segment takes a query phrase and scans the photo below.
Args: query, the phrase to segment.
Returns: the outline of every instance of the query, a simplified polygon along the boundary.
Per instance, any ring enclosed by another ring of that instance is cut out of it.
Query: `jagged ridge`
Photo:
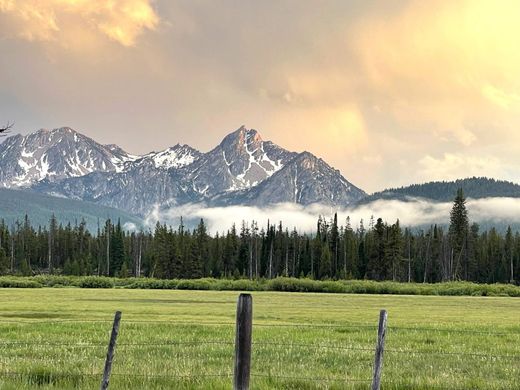
[[[39,192],[76,199],[85,200],[123,209],[136,214],[145,215],[156,205],[163,207],[195,202],[204,202],[211,205],[244,204],[264,205],[282,202],[292,202],[302,204],[319,203],[344,206],[358,201],[366,195],[363,191],[347,181],[339,172],[320,159],[308,152],[299,153],[291,152],[263,139],[257,131],[243,126],[228,135],[211,151],[202,153],[188,146],[179,144],[159,152],[152,152],[142,156],[131,155],[116,145],[101,145],[69,128],[63,128],[50,131],[42,130],[24,137],[19,135],[11,138],[0,146],[0,160],[2,164],[1,185],[5,187],[30,187]]]

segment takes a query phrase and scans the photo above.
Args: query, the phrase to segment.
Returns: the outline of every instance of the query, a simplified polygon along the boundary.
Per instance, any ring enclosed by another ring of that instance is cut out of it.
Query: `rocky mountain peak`
[[[247,129],[243,124],[240,128],[229,134],[225,137],[220,144],[221,147],[225,149],[230,149],[241,150],[247,147],[252,148],[259,147],[263,141],[260,135],[257,130],[253,129]]]
[[[129,155],[120,148],[112,150],[77,132],[69,127],[63,127],[55,129],[41,129],[33,133],[23,136],[19,135],[10,137],[0,145],[0,158],[2,162],[2,169],[0,173],[0,185],[6,187],[22,187],[29,186],[42,180],[57,181],[65,178],[82,176],[95,171],[117,171],[124,162],[130,159]]]
[[[25,136],[17,135],[6,139],[0,146],[0,187],[29,187],[35,191],[77,199],[81,199],[123,209],[135,214],[146,215],[156,204],[162,207],[197,202],[216,205],[243,204],[265,205],[282,202],[293,202],[301,204],[319,203],[345,205],[358,200],[365,195],[363,191],[348,182],[340,173],[321,159],[308,152],[297,153],[286,150],[269,141],[264,141],[258,131],[242,126],[226,136],[212,151],[202,153],[186,144],[177,144],[164,150],[139,156],[130,155],[117,145],[102,145],[68,127],[51,130],[43,129]]]

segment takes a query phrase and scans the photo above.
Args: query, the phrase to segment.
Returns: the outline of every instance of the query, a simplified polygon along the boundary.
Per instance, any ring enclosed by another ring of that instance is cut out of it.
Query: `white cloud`
[[[330,220],[337,211],[339,223],[344,225],[348,215],[351,219],[351,224],[355,229],[362,218],[366,228],[371,217],[380,218],[389,223],[394,223],[398,218],[402,227],[414,227],[435,224],[448,224],[452,202],[433,202],[421,199],[410,199],[410,201],[390,200],[378,200],[365,205],[355,207],[334,209],[328,206],[320,205],[303,206],[294,204],[279,204],[263,208],[247,206],[209,207],[199,204],[190,204],[161,211],[157,206],[146,218],[146,225],[151,228],[159,221],[174,226],[178,226],[181,217],[193,220],[203,218],[211,233],[227,231],[234,223],[239,228],[244,220],[247,224],[255,220],[260,227],[266,227],[268,219],[271,224],[277,224],[282,220],[284,227],[291,229],[295,226],[298,231],[311,233],[315,231],[317,220],[320,215]],[[520,222],[520,199],[514,198],[487,198],[477,200],[469,199],[467,204],[470,220],[478,223],[491,221],[511,224],[515,222]]]

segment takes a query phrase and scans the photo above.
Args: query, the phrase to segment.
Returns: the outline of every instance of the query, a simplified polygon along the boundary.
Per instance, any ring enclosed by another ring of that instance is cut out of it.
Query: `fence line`
[[[366,382],[368,383],[372,381],[369,379],[357,379],[351,378],[317,377],[305,377],[288,376],[280,375],[260,374],[252,373],[251,376],[253,377],[257,377],[275,379],[288,379],[302,381],[306,381],[325,382],[329,381],[340,382]]]
[[[477,357],[513,359],[520,359],[520,354],[488,354],[473,352],[467,352],[428,350],[392,349],[385,349],[385,352],[391,353],[406,354],[444,355]],[[297,347],[313,349],[328,349],[373,352],[375,348],[367,347],[341,346],[332,344],[314,343],[288,343],[266,342],[253,342],[252,345],[260,347]],[[211,345],[222,345],[229,346],[235,344],[231,341],[215,340],[201,341],[197,340],[189,341],[171,341],[166,340],[159,342],[127,343],[118,343],[118,347],[149,346],[188,346]],[[106,348],[106,343],[65,343],[43,342],[31,342],[15,341],[13,342],[0,342],[0,346],[6,347],[7,346],[63,346],[77,348],[90,348],[94,347],[101,348]]]
[[[437,355],[447,355],[464,356],[511,359],[520,359],[520,354],[488,354],[473,352],[442,351],[397,349],[385,349],[385,352],[391,353]],[[313,349],[329,349],[373,352],[374,348],[364,347],[340,346],[331,344],[297,343],[256,342],[252,342],[253,346],[261,346],[299,347]],[[213,341],[171,341],[144,343],[118,343],[118,347],[147,346],[173,346],[182,345],[186,346],[211,345],[224,345],[229,346],[235,344],[230,341],[211,340]],[[0,346],[16,346],[21,345],[26,346],[62,346],[78,348],[92,348],[90,347],[106,348],[106,344],[82,343],[53,343],[45,342],[41,343],[35,342],[7,342],[5,343],[0,343]]]
[[[520,355],[491,355],[479,353],[456,352],[442,351],[433,351],[411,350],[397,350],[387,349],[386,352],[393,353],[413,354],[438,355],[444,355],[472,357],[482,357],[498,359],[500,358],[511,359],[515,360],[516,359],[520,360]]]
[[[332,349],[330,350],[369,352],[374,353],[374,347],[340,345],[336,344],[264,341],[252,342],[252,299],[250,294],[241,294],[238,302],[236,322],[206,322],[125,320],[123,324],[164,324],[168,326],[235,326],[235,341],[214,339],[204,340],[153,340],[149,342],[135,342],[117,343],[118,348],[129,349],[141,347],[158,347],[220,345],[225,346],[235,345],[235,365],[233,373],[164,374],[129,372],[111,372],[111,368],[119,325],[120,312],[116,312],[104,372],[70,373],[44,372],[43,375],[51,380],[70,377],[103,377],[102,385],[103,390],[108,388],[110,375],[117,377],[153,379],[154,378],[199,380],[206,377],[221,378],[233,377],[234,390],[248,390],[250,377],[285,380],[320,382],[361,382],[372,383],[372,389],[379,390],[381,381],[383,364],[383,353],[414,355],[433,355],[471,357],[475,358],[520,360],[520,354],[488,354],[479,352],[445,351],[434,350],[384,349],[385,333],[395,331],[465,333],[469,334],[493,336],[516,336],[520,334],[512,333],[475,331],[467,329],[447,329],[426,327],[386,326],[386,310],[381,310],[379,326],[375,325],[350,323],[344,324],[327,323],[323,324],[285,323],[255,323],[255,328],[349,329],[363,330],[378,329],[378,340],[376,345],[372,379],[354,378],[334,376],[328,377],[296,376],[251,372],[251,347],[265,347],[302,348],[319,350]],[[82,348],[106,348],[106,343],[101,341],[76,342],[18,341],[0,341],[0,346],[28,346]],[[110,323],[106,320],[67,320],[33,321],[7,321],[3,324],[71,324]],[[39,375],[30,371],[0,371],[0,376],[24,376]],[[22,358],[27,361],[36,360],[31,358],[14,356],[10,359]],[[7,362],[0,361],[0,365],[6,366]],[[123,365],[128,370],[132,369],[127,365]],[[88,359],[97,359],[95,356]]]
[[[125,373],[119,373],[115,372],[110,374],[113,376],[119,376],[141,378],[176,378],[197,379],[203,377],[232,377],[232,373],[206,374],[203,373],[195,375],[187,375],[165,374],[147,374]],[[48,376],[53,377],[57,377],[61,378],[66,377],[100,377],[104,374],[102,372],[96,373],[64,373],[64,374],[56,372],[47,374]],[[0,376],[26,376],[31,374],[30,372],[14,371],[8,371],[6,372],[0,372]]]
[[[388,326],[389,331],[435,332],[458,333],[463,333],[485,335],[500,336],[519,337],[520,333],[510,333],[487,331],[479,331],[468,329],[438,328],[428,327],[416,327],[394,326]],[[288,328],[319,328],[358,329],[377,329],[377,325],[348,323],[349,324],[315,324],[293,323],[276,324],[274,323],[254,323],[255,328],[259,327]],[[124,325],[131,324],[163,324],[171,326],[235,326],[235,322],[193,322],[158,320],[134,320],[130,319],[124,321]],[[112,322],[108,320],[72,320],[62,319],[64,320],[34,321],[2,321],[2,324],[19,324],[23,325],[52,324],[110,323]]]

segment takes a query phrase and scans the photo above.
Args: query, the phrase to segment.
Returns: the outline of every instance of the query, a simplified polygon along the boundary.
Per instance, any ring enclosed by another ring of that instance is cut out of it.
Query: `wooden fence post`
[[[249,294],[240,294],[237,305],[236,326],[235,349],[234,372],[234,381],[233,390],[248,390],[249,388],[251,361],[252,333],[252,296]]]
[[[372,385],[371,390],[380,390],[381,378],[383,359],[385,339],[386,334],[387,318],[387,310],[381,310],[380,313],[378,331],[377,343],[376,345],[373,375]]]
[[[105,364],[103,376],[100,389],[104,390],[108,389],[111,372],[112,364],[114,357],[117,338],[119,331],[119,327],[122,313],[120,311],[116,311],[114,319],[113,326],[109,343]]]

